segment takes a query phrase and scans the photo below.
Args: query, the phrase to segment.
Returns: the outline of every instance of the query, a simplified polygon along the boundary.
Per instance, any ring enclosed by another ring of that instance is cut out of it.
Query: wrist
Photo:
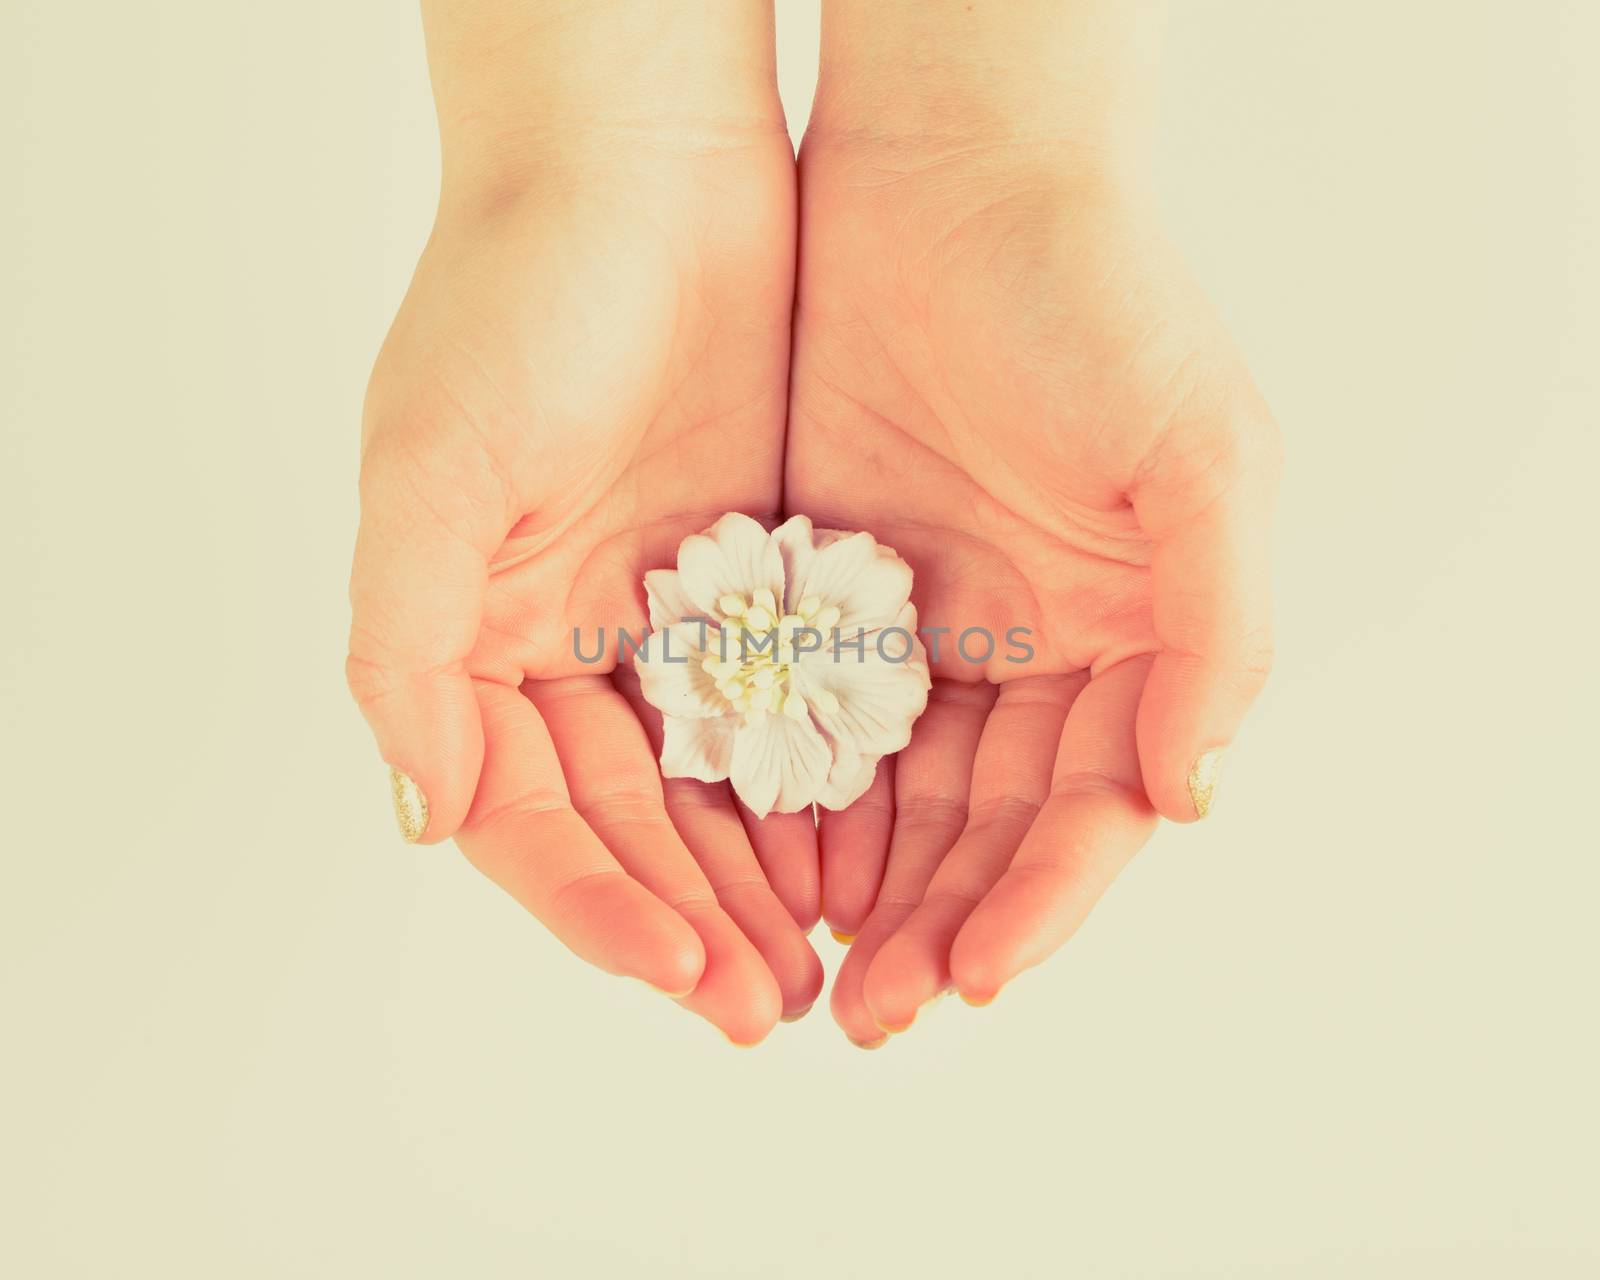
[[[556,5],[547,0],[423,0],[430,69],[438,111],[445,192],[525,186],[551,168],[589,172],[625,163],[629,156],[671,157],[741,149],[787,135],[776,87],[771,0],[699,0],[693,5],[585,0]]]
[[[1009,150],[1053,153],[1059,163],[1119,182],[1142,167],[1154,118],[1160,10],[1156,5],[1118,0],[1008,0],[1004,5],[975,5],[956,0],[824,0],[820,80],[806,141],[812,151],[865,145],[930,156]]]

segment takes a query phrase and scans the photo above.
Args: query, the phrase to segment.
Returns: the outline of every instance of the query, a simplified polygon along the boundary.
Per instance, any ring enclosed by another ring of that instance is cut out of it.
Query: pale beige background
[[[1595,521],[1600,335],[1599,5],[1186,3],[1173,21],[1163,180],[1173,228],[1234,326],[1285,426],[1290,457],[1281,530],[1281,664],[1205,829],[1161,832],[1068,950],[980,1012],[949,1001],[879,1054],[850,1049],[821,1012],[745,1054],[649,991],[586,970],[448,849],[409,850],[392,836],[382,771],[341,682],[357,410],[368,366],[429,224],[437,161],[417,18],[405,3],[4,2],[0,37],[0,422],[0,784],[5,875],[0,905],[0,1272],[14,1276],[575,1276],[1591,1277],[1600,1274],[1597,945]],[[782,0],[783,89],[798,128],[814,74],[816,4]]]

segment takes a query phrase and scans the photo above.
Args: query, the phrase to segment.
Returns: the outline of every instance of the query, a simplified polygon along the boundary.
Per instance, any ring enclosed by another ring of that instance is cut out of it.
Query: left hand
[[[823,915],[836,931],[858,935],[832,992],[833,1013],[851,1039],[866,1045],[910,1024],[920,1006],[950,986],[977,1004],[1064,942],[1162,816],[1184,823],[1205,813],[1218,752],[1232,740],[1270,665],[1267,541],[1281,447],[1272,420],[1226,335],[1158,229],[1145,199],[1113,182],[1065,176],[1048,143],[875,141],[825,132],[808,138],[801,159],[801,254],[786,465],[786,505],[828,526],[869,530],[911,562],[923,628],[942,627],[932,704],[907,747],[853,810],[822,817]],[[956,657],[957,634],[972,627],[996,639],[993,655],[974,664]],[[1007,631],[1027,627],[1032,660],[1008,663]]]

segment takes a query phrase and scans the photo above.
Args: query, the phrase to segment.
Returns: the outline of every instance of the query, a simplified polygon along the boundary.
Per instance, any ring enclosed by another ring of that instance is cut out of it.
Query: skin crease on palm
[[[583,959],[666,990],[743,1045],[812,1005],[822,968],[804,935],[819,917],[854,939],[831,995],[834,1016],[855,1043],[876,1044],[950,986],[979,1003],[1064,941],[1161,816],[1195,817],[1185,777],[1197,753],[1229,742],[1267,667],[1265,536],[1278,457],[1274,429],[1237,357],[1129,183],[1084,180],[1056,139],[912,137],[812,126],[797,173],[770,74],[770,11],[734,0],[654,16],[574,2],[557,23],[526,27],[530,0],[425,2],[445,150],[445,190],[433,234],[374,371],[366,405],[349,679],[386,760],[414,779],[429,803],[424,842],[450,838]],[[571,634],[644,627],[643,572],[672,564],[679,541],[731,510],[871,532],[912,563],[922,627],[944,627],[929,710],[866,796],[845,812],[752,818],[726,787],[659,777],[659,718],[626,671],[576,660]],[[1035,656],[1024,665],[956,660],[955,632],[1027,627]],[[570,105],[581,130],[484,129],[528,83],[550,86],[545,116]],[[632,48],[634,61],[594,91],[565,38],[581,50]],[[707,110],[677,77],[718,49]],[[661,91],[648,109],[616,110],[617,83]]]

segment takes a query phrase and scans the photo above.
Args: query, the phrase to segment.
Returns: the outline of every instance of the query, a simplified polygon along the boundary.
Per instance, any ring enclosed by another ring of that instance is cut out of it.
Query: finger
[[[1127,661],[1094,677],[1073,703],[1061,738],[1048,798],[1028,830],[1005,873],[971,913],[957,935],[950,952],[950,973],[963,998],[974,1004],[987,1003],[1018,972],[1043,960],[1073,933],[1121,869],[1154,830],[1157,818],[1143,792],[1134,727],[1135,711],[1152,661],[1147,657]]]
[[[1202,453],[1204,465],[1194,462],[1195,452],[1174,447],[1132,496],[1142,527],[1155,538],[1151,575],[1154,629],[1161,646],[1138,709],[1137,738],[1143,785],[1158,813],[1174,821],[1192,821],[1210,810],[1222,755],[1266,679],[1271,663],[1269,534],[1279,463],[1276,429],[1267,424],[1245,432],[1220,452]],[[1251,421],[1267,422],[1263,412]]]
[[[848,951],[834,982],[830,999],[833,1017],[852,1041],[864,1046],[880,1039],[890,1027],[880,1026],[863,995],[863,980],[880,946],[890,938],[920,902],[929,880],[961,831],[966,818],[974,757],[985,721],[996,696],[993,685],[934,680],[925,712],[916,724],[910,743],[897,756],[894,779],[896,819],[883,881],[872,911]]]
[[[911,1024],[920,1008],[951,985],[950,948],[971,910],[1002,874],[1048,794],[1056,751],[1071,705],[1087,681],[1079,674],[1024,679],[1004,684],[973,749],[975,753],[966,822],[947,855],[940,860],[916,906],[882,948],[865,975],[862,995],[876,1022],[886,1028],[903,1029]]]
[[[481,681],[475,691],[482,712],[486,744],[482,776],[475,801],[456,838],[469,860],[547,926],[558,939],[581,958],[608,972],[636,978],[679,997],[696,988],[706,960],[700,938],[683,918],[627,873],[573,808],[551,738],[537,710],[519,691]]]
[[[911,908],[902,903],[879,902],[846,950],[830,991],[830,1012],[836,1023],[850,1041],[858,1047],[869,1049],[877,1048],[887,1041],[889,1032],[876,1023],[862,995],[862,980],[879,947],[892,935]]]
[[[761,869],[726,785],[712,786],[690,779],[668,779],[664,784],[668,812],[673,824],[701,866],[723,908],[758,951],[777,984],[781,998],[781,1017],[793,1021],[804,1015],[816,1001],[825,978],[821,961],[788,909],[780,901]]]
[[[811,1008],[820,991],[824,976],[820,960],[763,873],[728,783],[708,784],[686,778],[662,779],[667,816],[706,876],[721,905],[761,955],[780,988],[783,1018],[794,1021]],[[637,678],[623,671],[612,679],[645,730],[653,753],[659,755],[661,744],[661,714],[643,698]]]
[[[448,456],[423,458],[387,445],[373,445],[362,460],[361,513],[349,590],[353,613],[347,664],[347,681],[391,770],[397,819],[405,839],[434,843],[452,836],[470,808],[483,762],[484,738],[479,706],[464,662],[477,637],[483,611],[489,559],[509,527],[503,492],[487,464]]]
[[[895,765],[893,756],[880,759],[873,780],[865,793],[844,810],[819,809],[818,840],[820,854],[822,917],[840,941],[852,941],[871,910],[881,883],[894,816],[893,783]]]
[[[809,933],[819,920],[821,912],[821,877],[817,817],[811,809],[792,814],[771,813],[759,819],[741,804],[738,811],[761,868],[773,890],[803,933]]]
[[[627,872],[686,918],[704,945],[706,961],[702,979],[683,1005],[714,1023],[736,1044],[754,1044],[766,1036],[780,1016],[782,1001],[778,985],[760,954],[718,901],[711,884],[668,817],[660,775],[645,732],[626,700],[606,676],[582,676],[562,680],[531,682],[523,686],[547,724],[576,809]]]

